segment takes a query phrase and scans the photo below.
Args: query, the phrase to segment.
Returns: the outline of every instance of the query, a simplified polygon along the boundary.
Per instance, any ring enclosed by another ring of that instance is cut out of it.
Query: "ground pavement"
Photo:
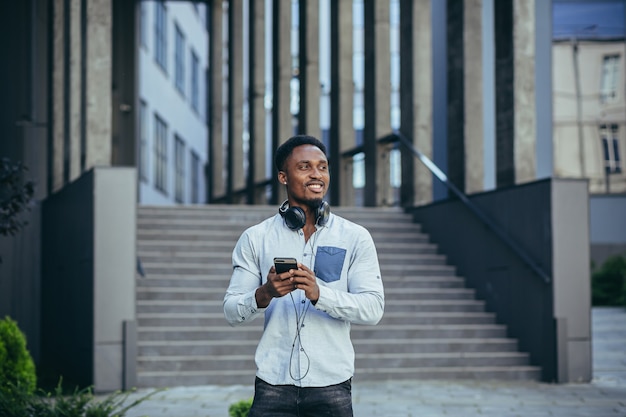
[[[353,387],[354,417],[409,417],[413,416],[504,417],[512,416],[529,417],[551,416],[564,417],[590,416],[595,417],[626,417],[626,308],[594,308],[592,312],[593,358],[593,379],[591,383],[575,384],[549,384],[533,382],[427,381],[354,382]],[[229,404],[252,397],[254,387],[250,386],[212,386],[176,387],[157,393],[128,412],[126,417],[228,417]],[[129,398],[134,399],[154,390],[142,389]]]

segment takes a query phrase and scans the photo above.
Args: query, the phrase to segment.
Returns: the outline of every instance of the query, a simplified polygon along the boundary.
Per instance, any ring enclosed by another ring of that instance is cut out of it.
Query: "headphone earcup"
[[[329,216],[330,212],[330,206],[326,201],[322,201],[317,211],[316,222],[317,225],[322,227],[325,226],[328,221]]]
[[[282,212],[286,225],[292,230],[298,230],[303,227],[306,223],[306,217],[304,212],[301,208],[297,207],[290,207]]]

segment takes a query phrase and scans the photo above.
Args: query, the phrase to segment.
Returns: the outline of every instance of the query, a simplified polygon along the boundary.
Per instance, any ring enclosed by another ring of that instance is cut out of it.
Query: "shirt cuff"
[[[255,298],[256,289],[251,292],[246,294],[239,300],[238,305],[238,310],[240,317],[241,321],[245,321],[252,317],[258,313],[263,311],[266,309],[257,307],[256,296]]]
[[[317,301],[314,305],[315,308],[321,311],[328,313],[332,310],[333,303],[332,300],[334,295],[332,291],[326,287],[322,285],[318,285],[319,289],[319,297]]]

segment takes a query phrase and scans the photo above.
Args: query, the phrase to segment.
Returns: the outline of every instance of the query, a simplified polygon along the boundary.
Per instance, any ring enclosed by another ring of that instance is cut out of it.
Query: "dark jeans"
[[[291,385],[271,385],[257,377],[255,381],[255,390],[254,399],[248,417],[316,417],[320,416],[353,417],[351,390],[351,379],[339,384],[326,387],[299,387]]]

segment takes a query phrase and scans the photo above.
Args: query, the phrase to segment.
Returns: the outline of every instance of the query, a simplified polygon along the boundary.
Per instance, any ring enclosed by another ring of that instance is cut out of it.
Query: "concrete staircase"
[[[139,207],[137,236],[138,254],[146,276],[137,278],[138,362],[138,387],[214,384],[252,384],[255,372],[254,352],[262,330],[262,320],[258,319],[241,327],[231,328],[223,318],[222,301],[231,273],[231,252],[238,237],[245,228],[275,213],[276,207],[260,206],[219,206],[193,207]],[[529,355],[519,352],[516,340],[507,337],[506,325],[497,324],[493,314],[486,312],[482,301],[476,299],[474,291],[465,287],[463,278],[457,276],[455,270],[408,215],[397,209],[338,208],[333,212],[368,227],[376,244],[385,285],[386,305],[383,321],[377,326],[352,326],[352,337],[356,352],[356,380],[425,379],[540,380],[540,368],[529,365]]]

